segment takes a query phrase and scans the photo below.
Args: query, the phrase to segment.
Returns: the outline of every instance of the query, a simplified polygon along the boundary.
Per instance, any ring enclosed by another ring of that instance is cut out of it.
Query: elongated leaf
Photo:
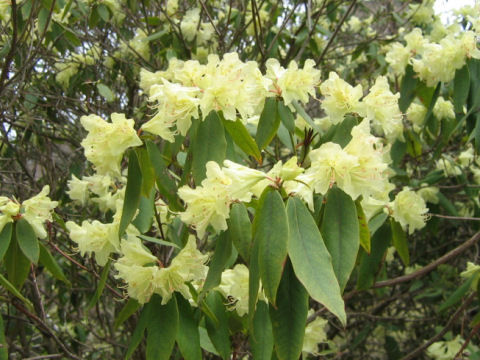
[[[0,261],[4,259],[3,258],[5,254],[9,247],[11,241],[13,228],[13,223],[9,223],[5,224],[5,225],[0,233]]]
[[[298,115],[300,115],[316,132],[321,133],[322,133],[321,129],[317,126],[313,120],[306,112],[302,106],[295,100],[293,100],[292,103],[293,107],[294,107]]]
[[[140,197],[139,207],[139,211],[132,223],[141,233],[144,233],[151,229],[154,215],[154,203],[155,191],[156,190],[152,189],[150,197],[147,198],[143,196]]]
[[[439,313],[444,311],[450,307],[458,303],[469,290],[473,281],[474,281],[475,276],[471,276],[473,277],[468,278],[465,282],[452,293],[438,309]]]
[[[34,230],[30,224],[23,218],[20,218],[16,223],[16,236],[19,246],[23,253],[31,262],[36,264],[38,262],[39,254],[39,249],[38,240]]]
[[[270,321],[269,306],[267,302],[260,301],[257,306],[253,320],[253,333],[249,338],[254,359],[263,360],[271,360],[273,351],[274,343],[271,320]]]
[[[5,336],[5,329],[3,319],[3,318],[0,314],[0,360],[8,360],[8,345]]]
[[[260,276],[259,267],[258,252],[259,244],[258,240],[254,240],[250,259],[249,270],[249,311],[248,315],[249,319],[249,328],[251,324],[253,327],[253,317],[255,312],[255,308],[258,300],[258,296],[260,285]]]
[[[425,116],[424,125],[425,123],[425,129],[429,129],[432,133],[436,133],[434,130],[435,125],[433,121],[434,120],[433,113],[433,109],[439,96],[441,88],[441,82],[439,82],[436,87],[432,96],[430,100],[426,115]]]
[[[127,183],[125,193],[125,198],[124,200],[122,214],[119,227],[119,237],[123,237],[122,236],[135,215],[140,202],[140,198],[142,182],[142,175],[137,156],[135,151],[131,150],[129,154],[128,168]]]
[[[406,235],[404,231],[399,223],[392,219],[391,218],[392,237],[392,241],[393,245],[397,251],[405,266],[409,266],[409,253],[407,239]]]
[[[339,318],[344,326],[346,323],[346,315],[344,306],[344,302],[342,298],[339,285],[332,266],[331,257],[323,241],[322,237],[314,220],[310,213],[304,204],[299,198],[291,197],[288,202],[287,207],[288,221],[290,236],[288,244],[288,253],[292,263],[296,276],[306,289],[312,298],[320,303]]]
[[[0,285],[2,286],[13,295],[22,301],[31,310],[33,310],[33,306],[31,302],[21,294],[19,290],[10,282],[4,277],[0,273]]]
[[[287,254],[287,247],[289,232],[286,213],[282,198],[278,191],[271,191],[267,188],[261,196],[255,217],[255,241],[258,241],[258,256],[260,277],[266,295],[272,304],[275,304],[277,290],[279,285],[283,269],[283,265]]]
[[[140,147],[135,149],[137,156],[142,175],[142,181],[141,192],[142,196],[148,198],[155,183],[155,170],[152,165],[151,161],[149,157],[148,150],[144,147]]]
[[[295,120],[293,115],[290,109],[286,106],[285,105],[283,101],[279,101],[277,102],[278,110],[277,108],[278,114],[282,122],[288,130],[289,132],[294,133],[295,129]]]
[[[175,211],[180,211],[184,209],[179,202],[177,195],[177,187],[174,181],[170,177],[161,153],[157,146],[152,141],[146,140],[145,142],[151,164],[155,172],[156,180],[157,187],[161,195],[163,195],[168,202],[168,205]]]
[[[192,166],[193,176],[196,184],[200,184],[206,175],[206,163],[209,161],[216,161],[220,166],[225,158],[227,145],[225,137],[224,127],[218,115],[215,111],[212,111],[198,126],[192,146],[193,161]]]
[[[408,65],[406,68],[404,77],[403,77],[401,85],[399,103],[398,101],[400,112],[405,113],[413,100],[415,96],[415,90],[417,86],[418,82],[417,78],[414,76],[416,75],[411,65]]]
[[[235,247],[243,259],[248,263],[249,261],[252,242],[252,227],[246,206],[242,203],[234,203],[231,208],[230,213],[230,217],[228,220],[228,225],[230,236]]]
[[[71,286],[70,281],[66,277],[62,269],[55,259],[46,247],[41,243],[39,243],[40,249],[39,262],[57,279],[63,282],[69,286]]]
[[[261,154],[259,149],[255,141],[249,133],[248,131],[240,120],[232,121],[222,119],[223,124],[225,128],[237,146],[248,155],[252,156],[254,158],[259,162],[261,162]]]
[[[99,93],[107,102],[111,102],[115,100],[115,95],[110,88],[106,85],[101,83],[97,83],[97,86],[96,84]]]
[[[335,187],[330,189],[327,195],[327,201],[323,220],[321,230],[325,244],[331,255],[333,267],[342,292],[343,292],[351,273],[354,267],[359,247],[359,225],[355,205],[352,199],[340,189]]]
[[[7,272],[7,276],[8,280],[12,283],[15,288],[20,289],[25,281],[27,277],[30,270],[30,265],[31,263],[27,257],[23,253],[18,245],[16,238],[15,232],[14,230],[13,236],[6,254],[5,255],[5,263]]]
[[[371,249],[371,243],[370,232],[365,214],[361,205],[361,203],[358,199],[355,203],[359,225],[360,244],[367,253],[370,253]]]
[[[133,354],[143,339],[144,335],[150,315],[150,310],[151,306],[149,302],[143,308],[136,326],[131,338],[129,345],[126,352],[125,359],[128,360]]]
[[[272,324],[276,354],[279,360],[298,360],[300,356],[302,349],[308,310],[308,293],[300,282],[296,277],[289,261],[286,261],[285,270],[279,287],[276,301],[277,305],[276,308],[270,306],[270,313]]]
[[[453,98],[454,108],[456,113],[462,113],[463,107],[466,103],[468,95],[470,88],[470,75],[468,65],[466,65],[460,69],[456,70],[454,81],[454,85]]]
[[[218,324],[217,324],[207,317],[206,320],[206,326],[209,337],[220,356],[225,360],[230,359],[231,346],[230,341],[229,334],[228,317],[222,296],[218,292],[214,291],[209,293],[206,299],[206,302],[215,315],[218,320]]]
[[[277,131],[280,124],[280,118],[277,111],[277,100],[274,98],[266,98],[264,108],[260,116],[255,140],[258,145],[259,149],[264,149],[273,139]]]
[[[382,226],[373,234],[371,244],[371,253],[367,254],[365,251],[361,250],[359,258],[359,263],[357,285],[358,290],[364,290],[369,288],[375,283],[375,277],[379,271],[380,266],[385,255],[385,253],[390,244],[392,235],[391,234],[391,228],[388,223],[387,223]]]
[[[189,302],[182,296],[177,296],[177,300],[179,319],[178,332],[177,330],[176,338],[181,354],[185,360],[202,360],[202,355],[200,345],[200,340],[198,324],[195,320],[193,310]]]
[[[215,253],[214,251],[213,257],[209,265],[209,269],[201,292],[200,297],[207,292],[220,284],[221,278],[222,273],[226,266],[229,259],[230,259],[232,252],[232,241],[229,235],[230,231],[225,231],[220,234],[216,241]]]
[[[180,249],[180,248],[177,244],[152,237],[145,235],[140,235],[136,236],[138,237],[146,241],[147,241],[158,244],[159,245],[173,247]]]
[[[108,260],[107,264],[105,265],[103,269],[96,289],[94,294],[90,300],[87,306],[87,310],[91,309],[97,302],[100,298],[102,294],[106,284],[108,277],[111,265],[111,260]]]
[[[388,217],[387,213],[382,212],[373,216],[368,223],[368,227],[372,238],[375,233],[383,224]]]
[[[140,308],[140,305],[136,299],[130,298],[115,318],[114,327],[114,329],[118,329],[118,327],[122,324]]]
[[[176,297],[174,296],[169,300],[167,304],[162,305],[160,296],[154,294],[150,300],[151,306],[149,313],[149,318],[147,321],[147,335],[146,358],[148,360],[167,360],[169,359],[173,349],[177,332],[179,319]]]

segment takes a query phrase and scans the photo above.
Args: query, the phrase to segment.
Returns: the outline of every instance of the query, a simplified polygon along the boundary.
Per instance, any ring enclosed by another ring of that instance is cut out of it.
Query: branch
[[[378,282],[373,285],[372,288],[379,288],[386,287],[409,281],[427,274],[443,263],[445,263],[454,258],[471,246],[475,244],[480,238],[480,231],[475,233],[471,238],[459,246],[438,259],[429,264],[422,268],[410,274],[402,276],[392,279]]]

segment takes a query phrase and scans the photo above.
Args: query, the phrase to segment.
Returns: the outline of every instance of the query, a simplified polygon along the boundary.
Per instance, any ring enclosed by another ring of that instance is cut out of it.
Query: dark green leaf
[[[266,189],[260,198],[254,221],[255,241],[258,242],[258,256],[260,277],[266,295],[272,304],[275,304],[277,290],[282,276],[284,262],[287,254],[287,247],[289,232],[286,212],[282,198],[278,191],[273,191]]]
[[[246,206],[242,203],[234,203],[231,208],[230,212],[230,216],[228,220],[228,227],[230,231],[230,236],[234,245],[241,256],[247,263],[249,262],[251,246],[252,244],[252,227]]]
[[[406,234],[399,223],[392,219],[391,218],[392,241],[393,245],[397,251],[405,266],[409,266],[409,253],[407,239]]]
[[[469,290],[473,281],[474,281],[475,277],[475,275],[466,280],[461,286],[456,289],[438,309],[439,312],[442,312],[452,306],[458,303]]]
[[[175,295],[166,304],[162,305],[160,296],[155,294],[154,294],[150,301],[149,319],[147,321],[147,331],[146,360],[167,360],[169,359],[175,344],[175,340],[177,332],[179,320],[178,308]]]
[[[225,158],[227,145],[225,137],[224,127],[218,115],[215,111],[212,111],[198,126],[193,142],[192,147],[193,160],[192,165],[193,176],[196,184],[200,184],[206,175],[206,163],[209,161],[215,161],[221,166]]]
[[[299,280],[305,287],[312,298],[320,303],[339,318],[344,326],[346,322],[345,306],[340,292],[340,288],[332,266],[331,256],[326,248],[319,230],[312,216],[302,201],[296,197],[292,197],[288,199],[287,209],[289,230],[290,236],[288,244],[288,253],[290,258],[296,275]]]
[[[134,352],[141,342],[143,340],[145,331],[150,315],[150,310],[151,306],[149,302],[143,308],[133,334],[131,335],[131,339],[124,359],[128,360],[132,356]]]
[[[141,193],[144,197],[148,198],[150,195],[155,183],[155,171],[150,160],[148,152],[145,147],[140,147],[135,150],[137,155],[142,175],[142,189]]]
[[[110,18],[110,13],[107,6],[103,4],[99,4],[97,7],[97,10],[100,17],[107,23]]]
[[[123,237],[122,236],[135,215],[140,202],[140,198],[142,182],[142,176],[136,152],[132,150],[129,153],[127,183],[125,193],[125,198],[124,200],[122,214],[119,227],[119,237]]]
[[[259,240],[254,240],[251,253],[249,267],[249,310],[248,314],[249,320],[249,324],[252,324],[254,314],[256,305],[258,300],[258,296],[260,285],[260,276],[259,269],[258,250]]]
[[[273,351],[274,342],[271,322],[269,312],[269,304],[263,301],[258,302],[253,320],[253,331],[249,339],[250,341],[253,358],[257,360],[271,360]]]
[[[18,245],[16,238],[15,232],[13,232],[13,236],[6,254],[4,259],[7,272],[8,280],[12,283],[15,288],[20,289],[25,281],[27,277],[30,270],[30,262],[26,256],[23,253]]]
[[[9,247],[11,241],[12,235],[13,223],[9,223],[5,224],[5,225],[0,233],[0,261],[4,259],[3,258],[5,254]]]
[[[270,306],[270,315],[272,323],[276,354],[279,360],[298,360],[302,351],[308,308],[308,293],[294,274],[290,261],[286,261],[285,270],[279,287],[276,302],[276,308]]]
[[[237,146],[247,154],[251,156],[257,160],[257,162],[261,162],[261,154],[259,149],[255,141],[249,133],[242,122],[240,120],[232,121],[222,119],[225,128]]]
[[[115,318],[114,325],[114,329],[118,329],[118,327],[122,324],[132,315],[139,309],[140,305],[136,299],[130,298]]]
[[[390,244],[391,238],[391,227],[387,223],[377,229],[372,236],[371,247],[371,253],[367,254],[364,250],[361,250],[359,258],[359,262],[357,286],[358,290],[364,290],[369,288],[374,284],[375,278],[379,271],[379,268],[385,255],[385,253]]]
[[[41,243],[39,243],[40,247],[39,262],[57,279],[63,282],[69,286],[71,286],[70,281],[66,277],[62,269],[55,259],[45,246]]]
[[[289,132],[294,133],[295,129],[295,120],[290,108],[286,107],[283,101],[278,101],[277,103],[278,107],[277,111],[282,122],[288,130]]]
[[[32,262],[36,264],[38,262],[39,254],[39,249],[38,240],[34,230],[27,220],[21,217],[16,223],[16,237],[20,248],[26,257]]]
[[[2,286],[13,295],[19,299],[27,305],[30,310],[33,310],[33,306],[31,302],[21,294],[19,290],[10,282],[4,277],[0,273],[0,285]]]
[[[170,207],[175,211],[181,211],[184,209],[179,202],[177,195],[177,187],[174,181],[171,179],[161,153],[158,148],[156,144],[148,140],[145,141],[145,142],[151,164],[155,172],[156,178],[156,182],[159,192],[167,199],[169,207]]]
[[[155,190],[152,188],[151,195],[149,198],[142,196],[140,197],[139,210],[138,214],[132,222],[133,225],[142,233],[149,231],[152,225],[154,214],[154,206]]]
[[[258,125],[255,139],[257,144],[260,149],[263,149],[271,142],[275,135],[280,124],[280,118],[277,111],[277,100],[274,98],[266,98],[264,108],[261,113]]]
[[[222,273],[225,268],[230,257],[232,252],[232,240],[229,235],[230,232],[228,230],[223,232],[217,237],[215,251],[212,259],[209,265],[209,269],[202,290],[200,297],[204,294],[220,284],[221,278]]]
[[[97,287],[94,294],[90,300],[87,306],[87,310],[91,309],[97,302],[100,298],[102,294],[106,284],[108,277],[111,265],[111,260],[109,259],[107,263],[104,267],[101,274]]]
[[[399,104],[399,108],[402,113],[405,113],[413,100],[415,96],[415,90],[417,86],[418,82],[416,75],[411,65],[407,65],[404,76],[402,80],[400,91],[400,96],[398,104]]]
[[[321,230],[325,244],[332,257],[332,264],[340,286],[341,291],[343,292],[355,264],[359,247],[359,225],[355,205],[351,197],[335,186],[334,188],[330,189],[327,195],[327,200]]]
[[[366,216],[361,205],[361,202],[358,200],[356,200],[355,203],[359,225],[360,244],[368,254],[371,250],[371,245],[370,232],[367,221]]]
[[[198,325],[195,320],[193,310],[189,302],[182,296],[177,294],[177,301],[179,317],[179,324],[176,339],[179,348],[182,355],[185,360],[202,360],[202,355],[200,345],[200,341]]]
[[[166,241],[152,237],[145,235],[138,235],[136,236],[146,241],[158,244],[159,245],[173,247],[180,249],[180,247],[176,244],[172,242]]]
[[[470,88],[470,76],[469,72],[468,65],[466,65],[460,69],[456,70],[454,81],[454,85],[453,98],[454,108],[456,113],[463,113],[463,107],[466,103],[468,95]]]
[[[229,335],[228,317],[224,303],[223,297],[218,292],[214,291],[209,293],[206,298],[206,302],[218,320],[218,323],[213,322],[208,316],[206,319],[206,326],[209,337],[217,351],[224,360],[230,359],[231,345]]]
[[[3,318],[0,314],[0,360],[8,360],[8,345],[5,336],[5,329],[3,321]]]

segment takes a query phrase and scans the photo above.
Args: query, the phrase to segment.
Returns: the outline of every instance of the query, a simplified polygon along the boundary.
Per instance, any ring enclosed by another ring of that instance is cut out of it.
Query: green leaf
[[[146,241],[158,244],[159,245],[173,247],[180,249],[180,247],[176,244],[172,242],[166,241],[152,237],[145,235],[138,235],[136,236]]]
[[[167,199],[169,207],[170,207],[175,211],[182,211],[183,209],[182,205],[181,205],[177,196],[177,187],[175,183],[171,178],[161,153],[156,144],[148,140],[145,141],[145,142],[151,164],[155,172],[156,180],[157,187],[161,195],[162,195]]]
[[[114,325],[114,329],[118,329],[118,327],[122,324],[139,309],[140,305],[136,299],[130,298],[127,302],[123,307],[115,318]]]
[[[222,115],[222,121],[225,128],[237,146],[248,155],[252,156],[254,158],[259,162],[262,160],[260,151],[255,141],[249,133],[243,123],[239,120],[233,121],[225,120]]]
[[[39,262],[57,279],[63,282],[69,286],[71,286],[70,281],[66,277],[62,269],[55,259],[45,246],[41,243],[39,243],[40,247]]]
[[[142,234],[150,230],[152,223],[154,215],[154,205],[155,191],[156,190],[152,189],[151,194],[148,198],[143,196],[140,197],[139,207],[139,211],[132,223]]]
[[[402,113],[405,113],[413,100],[415,96],[415,90],[419,80],[415,77],[416,75],[411,65],[407,65],[404,76],[402,80],[400,91],[400,96],[398,104],[399,104],[399,108]]]
[[[189,302],[182,296],[177,293],[177,300],[179,319],[178,330],[176,336],[176,340],[181,353],[185,360],[202,360],[202,355],[200,345],[200,340],[198,324],[195,320],[192,308]]]
[[[38,262],[39,254],[39,249],[38,240],[34,230],[27,220],[23,218],[16,221],[16,236],[19,246],[23,253],[31,262],[36,264]]]
[[[100,298],[102,294],[106,284],[108,277],[111,265],[112,260],[110,258],[107,263],[104,267],[101,274],[97,287],[94,294],[90,300],[87,306],[87,310],[91,309],[97,302]]]
[[[110,13],[108,7],[103,4],[99,4],[96,9],[100,17],[106,22],[108,22],[110,18]]]
[[[8,360],[8,345],[5,336],[5,329],[3,319],[3,318],[0,314],[0,360]]]
[[[155,171],[150,160],[148,152],[145,147],[141,147],[135,149],[138,159],[142,175],[142,188],[141,193],[144,197],[148,198],[150,195],[155,183]]]
[[[259,201],[259,205],[256,212],[254,221],[255,241],[258,241],[258,250],[259,272],[263,287],[266,295],[272,304],[275,304],[277,290],[282,276],[284,262],[287,255],[287,246],[289,234],[286,212],[282,198],[278,191],[266,189],[263,193]]]
[[[277,111],[277,100],[274,98],[267,98],[259,120],[255,140],[258,145],[259,149],[264,149],[273,139],[277,131],[280,124],[280,118]]]
[[[113,102],[115,99],[115,95],[109,87],[101,83],[97,83],[96,87],[97,87],[99,94],[106,99],[107,102]]]
[[[473,277],[468,278],[465,282],[452,293],[438,309],[438,312],[442,312],[449,308],[450,307],[458,303],[469,290],[475,278],[475,276],[471,276]]]
[[[241,256],[247,263],[249,262],[251,245],[252,245],[252,227],[246,206],[242,203],[234,203],[231,208],[230,212],[230,216],[228,220],[228,225],[230,236],[235,247]]]
[[[290,261],[286,261],[285,270],[279,287],[276,301],[277,305],[276,308],[270,306],[270,315],[272,323],[276,354],[279,360],[298,360],[300,356],[302,349],[308,310],[308,293],[294,274]]]
[[[372,238],[374,234],[379,228],[380,228],[388,217],[388,215],[382,211],[382,212],[379,213],[373,216],[368,223],[368,227]]]
[[[221,166],[226,155],[227,142],[226,142],[224,128],[217,113],[213,110],[198,126],[191,149],[192,149],[193,159],[192,166],[193,176],[196,184],[200,184],[206,175],[206,163],[209,161],[215,161]]]
[[[463,113],[463,107],[466,103],[468,96],[470,88],[470,75],[468,65],[466,65],[460,69],[456,70],[454,81],[453,99],[454,107],[456,113]]]
[[[130,358],[143,339],[147,323],[150,317],[150,310],[151,306],[149,302],[143,308],[136,326],[131,338],[125,357],[126,360]]]
[[[355,205],[351,197],[338,188],[334,187],[327,193],[327,200],[321,230],[325,244],[332,257],[332,264],[340,286],[342,293],[354,267],[359,247],[359,225]]]
[[[10,282],[4,277],[0,273],[0,285],[1,285],[8,291],[23,302],[24,302],[27,307],[31,310],[33,310],[33,306],[31,302],[21,294],[19,290]]]
[[[213,322],[209,317],[205,318],[207,331],[210,339],[215,347],[217,351],[224,360],[230,359],[231,345],[229,335],[228,317],[226,311],[223,298],[219,292],[213,291],[215,292],[210,292],[206,298],[206,302],[218,320],[218,323]]]
[[[20,289],[25,281],[30,271],[30,265],[31,263],[21,250],[17,242],[15,232],[13,232],[12,240],[4,258],[7,274],[8,280],[12,283],[15,288]]]
[[[221,278],[222,273],[226,266],[229,259],[230,259],[232,251],[232,240],[229,235],[229,230],[223,232],[217,237],[216,241],[216,245],[212,260],[209,265],[209,269],[200,295],[200,300],[204,294],[220,284]]]
[[[344,326],[346,323],[345,305],[341,295],[340,289],[332,264],[331,257],[324,243],[320,232],[312,216],[302,201],[296,197],[292,197],[288,199],[287,207],[288,221],[290,236],[288,244],[288,253],[298,280],[302,283],[312,298],[320,303],[339,318]]]
[[[371,243],[370,232],[367,221],[366,216],[361,205],[361,204],[360,200],[356,199],[355,203],[359,225],[360,244],[368,254],[371,250]]]
[[[147,322],[147,331],[146,360],[167,360],[169,359],[175,344],[175,340],[177,332],[179,320],[178,308],[175,295],[166,304],[162,305],[160,295],[154,294],[151,299],[150,302],[149,318]]]
[[[5,254],[9,247],[11,241],[12,235],[13,223],[9,223],[5,224],[5,225],[0,233],[0,261],[4,259],[3,258]]]
[[[433,120],[435,120],[433,116],[433,109],[439,96],[441,88],[441,83],[440,81],[437,85],[431,98],[428,105],[427,112],[424,119],[425,129],[429,129],[432,133],[436,133],[433,130],[435,124],[434,124]]]
[[[253,332],[249,339],[253,358],[257,360],[271,360],[273,351],[274,343],[271,319],[270,321],[269,306],[267,302],[260,301],[257,306],[253,320]]]
[[[357,285],[357,289],[362,290],[368,289],[374,284],[375,278],[379,271],[379,268],[382,263],[386,251],[390,244],[391,236],[391,227],[386,224],[377,229],[372,236],[371,245],[371,253],[367,254],[364,250],[360,250]]]
[[[127,183],[125,193],[125,198],[124,200],[122,214],[119,227],[119,237],[122,237],[125,231],[135,215],[140,202],[140,198],[142,182],[142,175],[137,156],[134,150],[129,151]]]
[[[295,131],[295,120],[290,108],[286,107],[283,101],[277,101],[277,106],[278,106],[277,110],[280,118],[282,122],[288,130],[289,132],[294,133]]]
[[[296,111],[298,115],[300,115],[316,132],[321,133],[323,133],[322,132],[312,119],[306,112],[302,106],[295,100],[293,100],[291,104],[292,104]]]
[[[399,223],[392,219],[391,218],[392,241],[393,245],[397,251],[405,266],[409,266],[409,259],[410,261],[409,255],[408,244],[406,234]]]
[[[255,311],[255,307],[257,303],[260,284],[259,261],[258,256],[259,240],[254,240],[254,241],[250,258],[249,271],[249,301],[248,299],[249,306],[249,310],[248,315],[249,325],[252,324],[253,319]]]

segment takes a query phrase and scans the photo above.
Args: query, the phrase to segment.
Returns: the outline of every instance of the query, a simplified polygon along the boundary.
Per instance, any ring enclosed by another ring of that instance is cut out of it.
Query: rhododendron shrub
[[[480,357],[475,339],[480,319],[470,311],[478,306],[479,265],[473,249],[478,240],[480,165],[480,54],[477,43],[480,7],[466,7],[451,16],[456,22],[445,26],[433,10],[433,2],[374,4],[351,1],[150,1],[0,2],[0,55],[4,60],[0,80],[4,118],[0,151],[10,166],[2,167],[2,195],[0,199],[1,318],[0,358],[114,358],[163,359],[240,358],[293,360],[301,358],[392,359]]]

